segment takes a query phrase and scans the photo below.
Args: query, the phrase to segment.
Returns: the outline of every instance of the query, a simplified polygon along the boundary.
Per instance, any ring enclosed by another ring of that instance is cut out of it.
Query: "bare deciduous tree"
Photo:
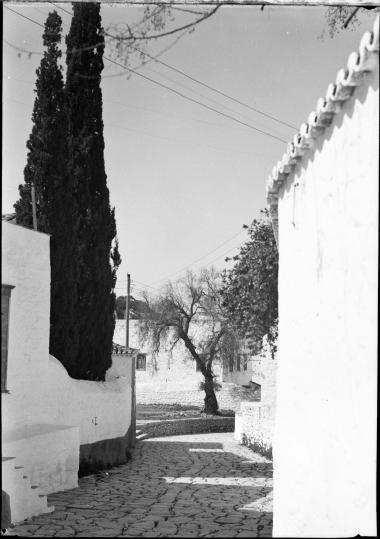
[[[158,353],[164,345],[169,346],[172,350],[179,342],[183,342],[191,357],[196,363],[204,378],[202,386],[205,392],[204,404],[204,413],[218,415],[218,404],[215,393],[216,385],[213,367],[217,361],[224,363],[227,359],[235,356],[239,351],[240,343],[224,312],[219,291],[219,274],[214,270],[202,270],[198,276],[189,271],[184,278],[174,283],[168,283],[161,294],[153,298],[145,293],[145,308],[140,315],[140,335],[142,339],[151,343],[154,355]]]

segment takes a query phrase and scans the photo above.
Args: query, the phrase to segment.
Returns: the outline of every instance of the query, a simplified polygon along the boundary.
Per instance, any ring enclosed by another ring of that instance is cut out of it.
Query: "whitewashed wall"
[[[126,366],[122,376],[118,378],[118,369],[114,366],[112,370],[115,378],[107,376],[105,382],[96,382],[81,380],[77,380],[70,378],[62,364],[50,355],[48,370],[49,374],[48,389],[44,403],[47,411],[44,419],[49,422],[70,425],[78,425],[80,429],[80,444],[87,444],[106,439],[119,437],[125,435],[131,423],[131,409],[132,399],[131,376],[132,362],[130,357],[122,356],[123,360],[118,358],[113,361],[124,361]]]
[[[221,376],[221,380],[226,383],[230,383],[242,385],[249,385],[249,383],[252,379],[253,375],[253,360],[248,360],[247,364],[247,368],[245,371],[243,365],[243,361],[241,361],[240,368],[239,372],[236,368],[236,362],[233,371],[230,371],[228,365],[225,365]]]
[[[79,457],[79,447],[104,440],[125,437],[132,422],[132,356],[114,356],[111,368],[106,372],[106,382],[94,382],[72,379],[59,361],[49,355],[50,299],[50,279],[49,236],[11,223],[3,222],[2,284],[13,285],[10,301],[7,380],[8,393],[2,393],[2,414],[3,456],[17,457],[18,463],[26,468],[37,484],[42,484],[44,493],[76,486]],[[66,449],[61,441],[66,437]]]
[[[11,291],[9,321],[7,388],[10,394],[2,394],[2,417],[4,429],[9,424],[15,428],[20,425],[32,423],[44,393],[46,369],[49,355],[50,299],[50,273],[49,236],[20,226],[2,221],[2,284],[8,284],[16,287]]]
[[[2,414],[4,428],[16,429],[21,426],[36,423],[47,423],[73,425],[81,425],[81,443],[88,443],[105,438],[124,435],[130,423],[131,405],[131,359],[116,357],[116,363],[108,373],[106,382],[94,382],[71,379],[62,364],[49,355],[50,299],[50,277],[49,236],[14,224],[3,222],[3,239],[2,282],[16,287],[11,292],[9,329],[7,386],[11,393],[2,395],[3,410]]]
[[[130,320],[130,341],[129,343],[132,348],[138,348],[140,353],[145,353],[147,357],[146,371],[136,370],[136,378],[137,396],[139,389],[151,390],[155,392],[185,389],[190,390],[198,390],[199,384],[203,379],[202,374],[196,370],[195,362],[189,357],[189,354],[181,342],[171,351],[163,349],[154,358],[152,352],[148,344],[141,343],[138,332],[138,321]],[[125,345],[125,320],[117,320],[114,335],[114,343]],[[218,365],[216,365],[216,375],[219,372]]]
[[[139,352],[147,354],[147,367],[146,371],[136,370],[136,382],[137,388],[148,390],[151,389],[155,391],[185,389],[192,390],[198,390],[199,384],[203,379],[202,374],[196,370],[195,362],[190,358],[189,353],[181,341],[178,343],[172,352],[163,348],[155,358],[148,344],[140,341],[138,330],[138,320],[130,320],[130,347],[139,349]],[[236,367],[231,373],[227,365],[223,367],[215,361],[214,368],[214,372],[217,377],[218,382],[221,382],[244,385],[249,384],[253,374],[253,362],[249,360],[246,372],[243,369],[243,364],[241,361],[241,370],[237,372]],[[114,335],[113,339],[115,343],[125,345],[125,320],[116,320]]]
[[[374,70],[355,92],[354,97],[347,101],[307,159],[303,159],[280,191],[279,208],[279,325],[277,410],[274,452],[274,536],[289,537],[329,537],[363,535],[376,535],[376,509],[375,505],[376,457],[377,305],[378,217],[378,70]],[[294,183],[299,184],[294,195]]]
[[[235,417],[235,439],[241,442],[247,442],[261,451],[270,454],[272,450],[273,444],[276,404],[276,385],[277,363],[277,356],[273,355],[265,337],[264,340],[264,345],[260,356],[256,356],[254,368],[254,381],[261,386],[259,402],[251,402],[243,401],[239,411]]]

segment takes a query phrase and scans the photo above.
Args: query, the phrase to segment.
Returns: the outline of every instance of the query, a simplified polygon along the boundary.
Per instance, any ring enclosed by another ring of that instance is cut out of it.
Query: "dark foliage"
[[[130,295],[129,308],[129,316],[131,320],[135,320],[141,318],[142,315],[146,306],[145,302],[137,299]],[[126,296],[118,296],[116,299],[115,305],[116,319],[125,319],[126,303]]]
[[[235,263],[232,269],[224,272],[222,293],[223,299],[223,306],[227,311],[231,321],[236,328],[241,338],[246,339],[251,350],[255,355],[261,352],[263,337],[267,336],[270,345],[275,346],[277,331],[278,309],[278,254],[271,223],[267,211],[262,209],[262,219],[253,221],[250,227],[246,226],[249,237],[248,241],[242,246],[238,255],[234,257]]]
[[[75,246],[78,275],[77,283],[78,295],[78,302],[76,306],[76,319],[80,337],[77,360],[70,373],[73,377],[94,380],[103,380],[106,371],[111,364],[111,354],[114,326],[115,296],[113,291],[116,279],[116,270],[121,262],[116,239],[116,228],[114,210],[110,206],[104,161],[104,146],[102,112],[102,94],[100,85],[103,62],[104,40],[102,30],[99,3],[83,2],[73,4],[73,16],[69,33],[66,39],[67,49],[67,73],[66,88],[68,107],[68,120],[69,170],[74,180],[74,193],[78,210],[78,229],[73,241]]]
[[[27,143],[28,153],[26,166],[24,170],[24,184],[19,186],[20,197],[15,206],[17,223],[32,228],[31,188],[34,183],[35,190],[38,230],[51,234],[50,248],[51,270],[51,309],[50,352],[59,359],[69,370],[76,358],[79,339],[75,317],[76,293],[76,267],[72,239],[76,231],[76,214],[72,179],[67,169],[67,123],[66,106],[62,70],[58,63],[61,53],[59,47],[62,27],[59,15],[54,11],[48,15],[43,35],[43,44],[47,48],[37,71],[36,94],[32,118],[33,122],[32,132]]]
[[[116,299],[115,304],[116,319],[125,319],[126,303],[126,296],[118,296]]]

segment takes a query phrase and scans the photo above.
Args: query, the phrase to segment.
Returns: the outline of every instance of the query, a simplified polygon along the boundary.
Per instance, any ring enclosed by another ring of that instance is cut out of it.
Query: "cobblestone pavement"
[[[56,506],[53,513],[32,518],[11,529],[9,534],[22,536],[91,537],[255,537],[272,536],[272,462],[237,444],[233,439],[233,433],[211,433],[150,439],[137,443],[132,460],[125,465],[79,480],[79,488],[49,496],[49,502]]]

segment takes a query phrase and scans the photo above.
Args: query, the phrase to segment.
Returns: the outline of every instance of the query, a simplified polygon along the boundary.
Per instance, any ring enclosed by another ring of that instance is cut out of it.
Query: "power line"
[[[208,89],[217,93],[222,96],[235,102],[242,106],[255,112],[274,121],[293,129],[297,130],[298,128],[273,116],[263,111],[245,103],[240,100],[233,97],[189,75],[183,71],[165,62],[158,60],[157,56],[153,56],[142,50],[134,46],[131,47],[140,54],[149,58],[150,60],[160,64],[171,70]],[[202,14],[199,12],[193,12],[179,8],[172,8],[179,11],[183,11],[189,13],[195,13]],[[69,12],[58,6],[52,2],[49,3],[62,10],[70,14]]]
[[[199,144],[193,141],[184,140],[161,136],[150,133],[137,129],[122,126],[106,122],[104,122],[104,127],[111,127],[119,129],[137,133],[157,139],[169,141],[176,141],[177,143],[188,144],[199,146],[202,148],[209,148],[218,151],[224,151],[242,154],[247,155],[255,155],[255,152],[246,152],[231,148],[227,148],[209,145],[207,144]],[[25,106],[30,107],[30,104],[24,102],[18,101],[12,98],[8,98],[4,98],[9,101],[24,105]]]
[[[208,105],[190,97],[166,85],[139,72],[105,56],[102,57],[106,60],[127,70],[134,73],[138,76],[174,93],[175,94],[189,101],[199,105],[222,116],[227,118],[238,123],[256,131],[263,135],[268,136],[281,142],[286,143],[286,140],[271,134],[263,130],[257,128],[230,115],[220,111]]]
[[[147,53],[141,50],[136,47],[131,47],[141,54],[145,55],[152,60],[185,77],[192,81],[205,87],[221,95],[226,98],[231,100],[255,112],[293,129],[297,129],[296,127],[273,116],[249,105],[219,90],[191,76],[179,69],[167,63],[157,59],[153,57]]]
[[[238,248],[239,247],[234,247],[232,248],[227,251],[222,255],[220,255],[214,259],[210,262],[208,262],[206,266],[208,266],[218,260],[222,257],[226,256],[228,253]]]
[[[281,142],[286,143],[287,141],[277,136],[255,127],[232,116],[216,109],[210,106],[184,94],[158,81],[120,63],[107,57],[104,54],[103,58],[108,61],[114,64],[119,66],[128,71],[133,73],[139,77],[149,81],[154,84],[167,90],[189,101],[199,105],[206,109],[216,113],[233,121],[249,128],[265,136],[272,138]],[[6,8],[36,24],[42,27],[45,27],[37,22],[5,6]]]
[[[5,8],[14,13],[20,16],[21,17],[26,19],[43,28],[44,30],[44,25],[22,14],[21,13],[14,10],[6,5],[4,5]]]
[[[215,248],[204,255],[200,257],[191,263],[190,263],[185,266],[184,266],[172,274],[166,277],[157,280],[152,283],[152,285],[163,281],[169,279],[174,276],[197,263],[215,252],[221,247],[244,232],[246,230],[242,230],[238,232],[238,233],[231,237],[226,240]],[[236,250],[236,247],[232,248]],[[228,252],[232,250],[231,248]]]
[[[179,123],[186,122],[190,121],[204,124],[220,128],[235,129],[243,129],[239,126],[231,126],[230,124],[210,122],[209,121],[198,118],[169,114],[161,110],[153,109],[135,105],[128,104],[118,101],[110,100],[108,99],[103,102],[113,104],[130,109],[139,110],[149,113],[158,115],[167,118],[171,118]],[[255,156],[255,152],[242,152],[239,150],[233,150],[242,153],[248,153]],[[260,155],[263,155],[263,152],[260,152]]]
[[[164,78],[165,80],[175,84],[176,85],[187,90],[193,94],[219,107],[236,115],[243,116],[243,119],[245,119],[242,113],[238,112],[227,105],[223,104],[208,96],[182,83],[177,80],[170,77],[163,73],[150,68],[145,70],[152,74],[157,75]],[[143,63],[139,68],[144,65]]]
[[[221,258],[226,256],[229,253],[239,248],[239,246],[234,246],[223,253],[219,255],[214,259],[208,262],[204,267],[208,267],[209,266]],[[160,280],[160,281],[164,280],[168,280],[172,277],[176,275],[181,272],[177,272],[176,274],[173,274],[165,279]],[[184,268],[185,269],[189,267],[194,264],[194,263]],[[180,270],[183,271],[183,270],[184,269]],[[157,282],[159,281],[154,281]]]
[[[49,1],[48,3],[49,3],[57,8],[71,16],[72,16],[72,12],[69,12],[69,11],[54,3]]]
[[[297,127],[292,125],[277,118],[263,111],[245,103],[240,100],[229,95],[203,82],[196,78],[189,75],[183,71],[167,63],[160,60],[156,57],[154,57],[146,52],[142,51],[138,47],[133,46],[132,48],[136,51],[152,60],[183,76],[196,83],[205,87],[210,90],[215,92],[222,96],[235,102],[244,107],[249,109],[274,121],[293,129],[297,130]],[[52,5],[70,15],[72,15],[70,12],[52,2],[48,2]],[[173,8],[182,11],[189,12],[180,8]]]
[[[117,125],[110,123],[106,122],[103,124],[107,127],[113,127],[122,130],[139,133],[153,138],[168,141],[172,141],[179,142],[185,144],[189,144],[202,147],[200,148],[209,148],[218,151],[224,151],[242,154],[247,155],[254,155],[254,152],[246,152],[239,150],[231,148],[226,148],[205,144],[200,144],[196,142],[178,139],[175,139],[142,131],[137,129]]]
[[[139,281],[134,280],[133,282],[139,283],[140,287],[139,289],[146,292],[146,288],[148,288],[154,291],[154,292],[158,292],[159,290],[159,288],[154,286],[143,283]],[[141,289],[141,287],[142,285],[145,289]]]
[[[11,43],[5,39],[3,41],[9,46],[21,52],[22,52],[26,53],[30,55],[35,54],[43,56],[44,53],[43,52],[35,51],[28,50],[21,47],[19,47]]]
[[[128,104],[122,102],[111,100],[106,100],[107,103],[111,103],[127,108],[138,110],[155,114],[166,117],[172,118],[177,121],[191,121],[198,122],[209,125],[219,127],[226,127],[226,125],[222,123],[215,123],[204,120],[197,118],[193,118],[184,116],[180,116],[173,114],[169,114],[165,113],[160,110],[152,109],[140,106]],[[233,127],[236,129],[241,129],[239,126]],[[228,128],[231,129],[231,125],[228,125]]]
[[[230,241],[234,239],[244,232],[245,232],[245,228],[236,234],[232,236],[204,255],[200,257],[194,261],[181,268],[172,274],[166,277],[160,279],[150,284],[144,283],[140,281],[135,280],[131,281],[152,289],[159,290],[159,287],[155,286],[154,287],[154,283],[159,283],[166,280],[188,268],[212,254],[222,247]],[[221,257],[238,248],[236,245],[223,254],[220,255],[212,261],[207,263],[206,266],[210,265],[212,263],[217,260]],[[127,281],[118,281],[118,283],[125,282]]]
[[[178,36],[176,38],[173,42],[159,52],[156,56],[152,57],[151,61],[157,58],[169,50],[183,37],[189,32],[186,30]],[[158,11],[162,10],[162,6],[158,6],[152,13],[147,16],[143,17],[143,19],[131,27],[131,30],[138,26],[142,24],[151,18],[158,13]],[[84,47],[76,49],[75,48],[75,52],[79,52],[83,51],[90,50],[96,46],[104,44],[100,42],[90,47]],[[66,13],[72,17],[72,13],[59,6],[55,3],[49,1],[49,3],[58,9]],[[105,78],[112,78],[122,76],[125,72],[120,72],[115,74],[109,75],[102,75],[102,79]],[[146,65],[149,62],[145,62],[139,65],[136,69],[138,69]],[[64,22],[63,24],[68,28],[68,27]]]
[[[175,83],[202,97],[207,100],[218,105],[227,110],[234,111],[228,107],[213,100],[206,96],[201,94],[190,88],[160,73],[153,70],[149,70],[150,72],[155,73],[159,75],[164,76],[165,79]],[[4,40],[7,44],[19,51],[29,54],[29,55],[34,54],[43,55],[43,52],[32,51],[18,47]],[[102,74],[102,79],[118,77],[124,75],[125,75],[125,71],[114,74]],[[219,126],[224,124],[213,124],[204,120],[199,119],[194,121],[197,121],[210,124],[208,125],[217,125]],[[79,49],[74,49],[78,52],[82,50],[88,50],[94,47],[86,47]],[[126,107],[133,108],[137,108],[118,102],[114,102]],[[148,63],[146,62],[134,69],[139,69]],[[159,55],[163,54],[168,48],[162,50]],[[181,37],[183,37],[181,34],[176,41]],[[168,116],[167,115],[160,113],[161,115]],[[158,56],[151,58],[154,59]],[[82,77],[86,77],[83,74]],[[92,78],[90,75],[88,78]],[[171,46],[175,44],[173,43]]]

